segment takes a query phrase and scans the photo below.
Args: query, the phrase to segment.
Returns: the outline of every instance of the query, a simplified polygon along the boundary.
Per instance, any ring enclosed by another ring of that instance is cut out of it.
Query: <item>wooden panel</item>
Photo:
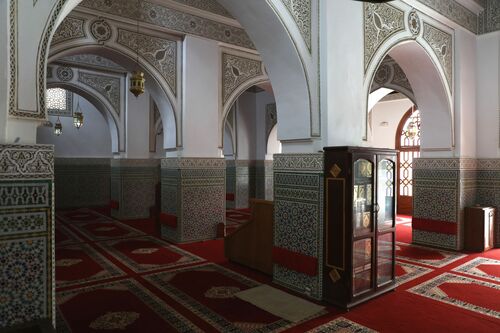
[[[273,234],[274,226],[274,206],[272,201],[252,199],[251,204],[252,218],[233,233],[225,238],[224,242],[225,256],[230,260],[271,275],[273,266],[272,259]]]
[[[464,243],[465,249],[471,251],[483,252],[493,247],[494,225],[494,209],[487,207],[465,207]]]

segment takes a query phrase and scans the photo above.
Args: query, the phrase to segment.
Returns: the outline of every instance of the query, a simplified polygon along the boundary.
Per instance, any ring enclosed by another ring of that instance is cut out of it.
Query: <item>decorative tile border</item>
[[[38,145],[34,146],[24,145],[0,145],[0,180],[13,179],[17,179],[21,178],[26,179],[52,179],[54,172],[54,151],[52,145]]]

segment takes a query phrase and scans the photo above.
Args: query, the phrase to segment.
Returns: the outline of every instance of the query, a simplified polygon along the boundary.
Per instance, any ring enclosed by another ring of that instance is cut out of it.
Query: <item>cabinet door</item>
[[[374,180],[374,163],[368,158],[359,158],[354,162],[353,169],[353,210],[352,214],[353,236],[358,237],[368,235],[373,232],[373,202]]]
[[[395,162],[387,157],[379,157],[377,164],[377,189],[376,196],[377,226],[378,230],[382,231],[396,227],[395,226],[395,181]]]

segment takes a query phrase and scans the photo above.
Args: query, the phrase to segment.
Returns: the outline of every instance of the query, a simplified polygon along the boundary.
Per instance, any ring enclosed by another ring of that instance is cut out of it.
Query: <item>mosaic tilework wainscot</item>
[[[118,203],[118,209],[112,209],[110,214],[114,217],[120,219],[136,219],[147,218],[150,214],[149,210],[155,203],[155,186],[160,180],[160,160],[156,159],[139,160],[139,159],[119,159],[111,161],[111,200]]]
[[[202,240],[215,239],[217,224],[225,222],[226,162],[223,158],[168,158],[161,161],[162,202],[162,212],[170,215],[174,215],[177,219],[177,227],[173,228],[166,226],[162,226],[162,237],[170,241],[179,242],[197,241]]]
[[[103,206],[107,206],[110,201],[110,180],[111,174],[110,163],[110,159],[106,158],[81,158],[75,159],[71,158],[57,158],[55,161],[55,167],[56,205],[57,209]]]
[[[413,214],[414,218],[413,243],[459,250],[463,248],[463,207],[474,205],[476,198],[476,160],[472,159],[421,158],[415,161],[413,174],[414,182]]]
[[[0,329],[36,320],[46,319],[54,323],[54,262],[53,235],[54,217],[53,189],[54,161],[53,146],[39,145],[0,145],[0,308]]]
[[[500,159],[479,159],[477,162],[477,197],[476,202],[483,206],[492,206],[497,208],[495,224],[496,228],[494,241],[495,247],[500,247]]]
[[[273,160],[256,160],[255,175],[255,197],[259,199],[263,199],[273,201]]]
[[[235,160],[226,160],[226,194],[230,194],[232,196],[235,196],[236,192],[236,167]],[[230,200],[226,199],[226,208],[229,209],[234,209],[235,207],[235,202],[234,197]]]
[[[249,208],[249,198],[255,198],[256,176],[255,161],[243,160],[237,160],[235,169],[236,175],[235,180],[236,180],[235,203],[235,208]]]
[[[274,159],[274,193],[275,209],[274,246],[309,256],[318,259],[318,276],[311,276],[291,270],[285,267],[275,264],[273,271],[273,281],[279,284],[316,299],[322,299],[322,271],[323,231],[323,204],[324,182],[323,172],[324,166],[323,154],[275,154]]]

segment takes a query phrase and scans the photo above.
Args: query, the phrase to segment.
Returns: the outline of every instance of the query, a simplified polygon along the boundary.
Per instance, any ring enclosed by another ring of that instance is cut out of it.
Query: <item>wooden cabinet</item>
[[[495,208],[491,207],[481,207],[478,206],[474,207],[465,207],[464,245],[466,250],[481,252],[485,251],[494,247],[494,234],[495,212]]]
[[[395,212],[396,150],[354,147],[325,147],[325,201],[324,282],[324,299],[333,304],[348,309],[395,287]]]

